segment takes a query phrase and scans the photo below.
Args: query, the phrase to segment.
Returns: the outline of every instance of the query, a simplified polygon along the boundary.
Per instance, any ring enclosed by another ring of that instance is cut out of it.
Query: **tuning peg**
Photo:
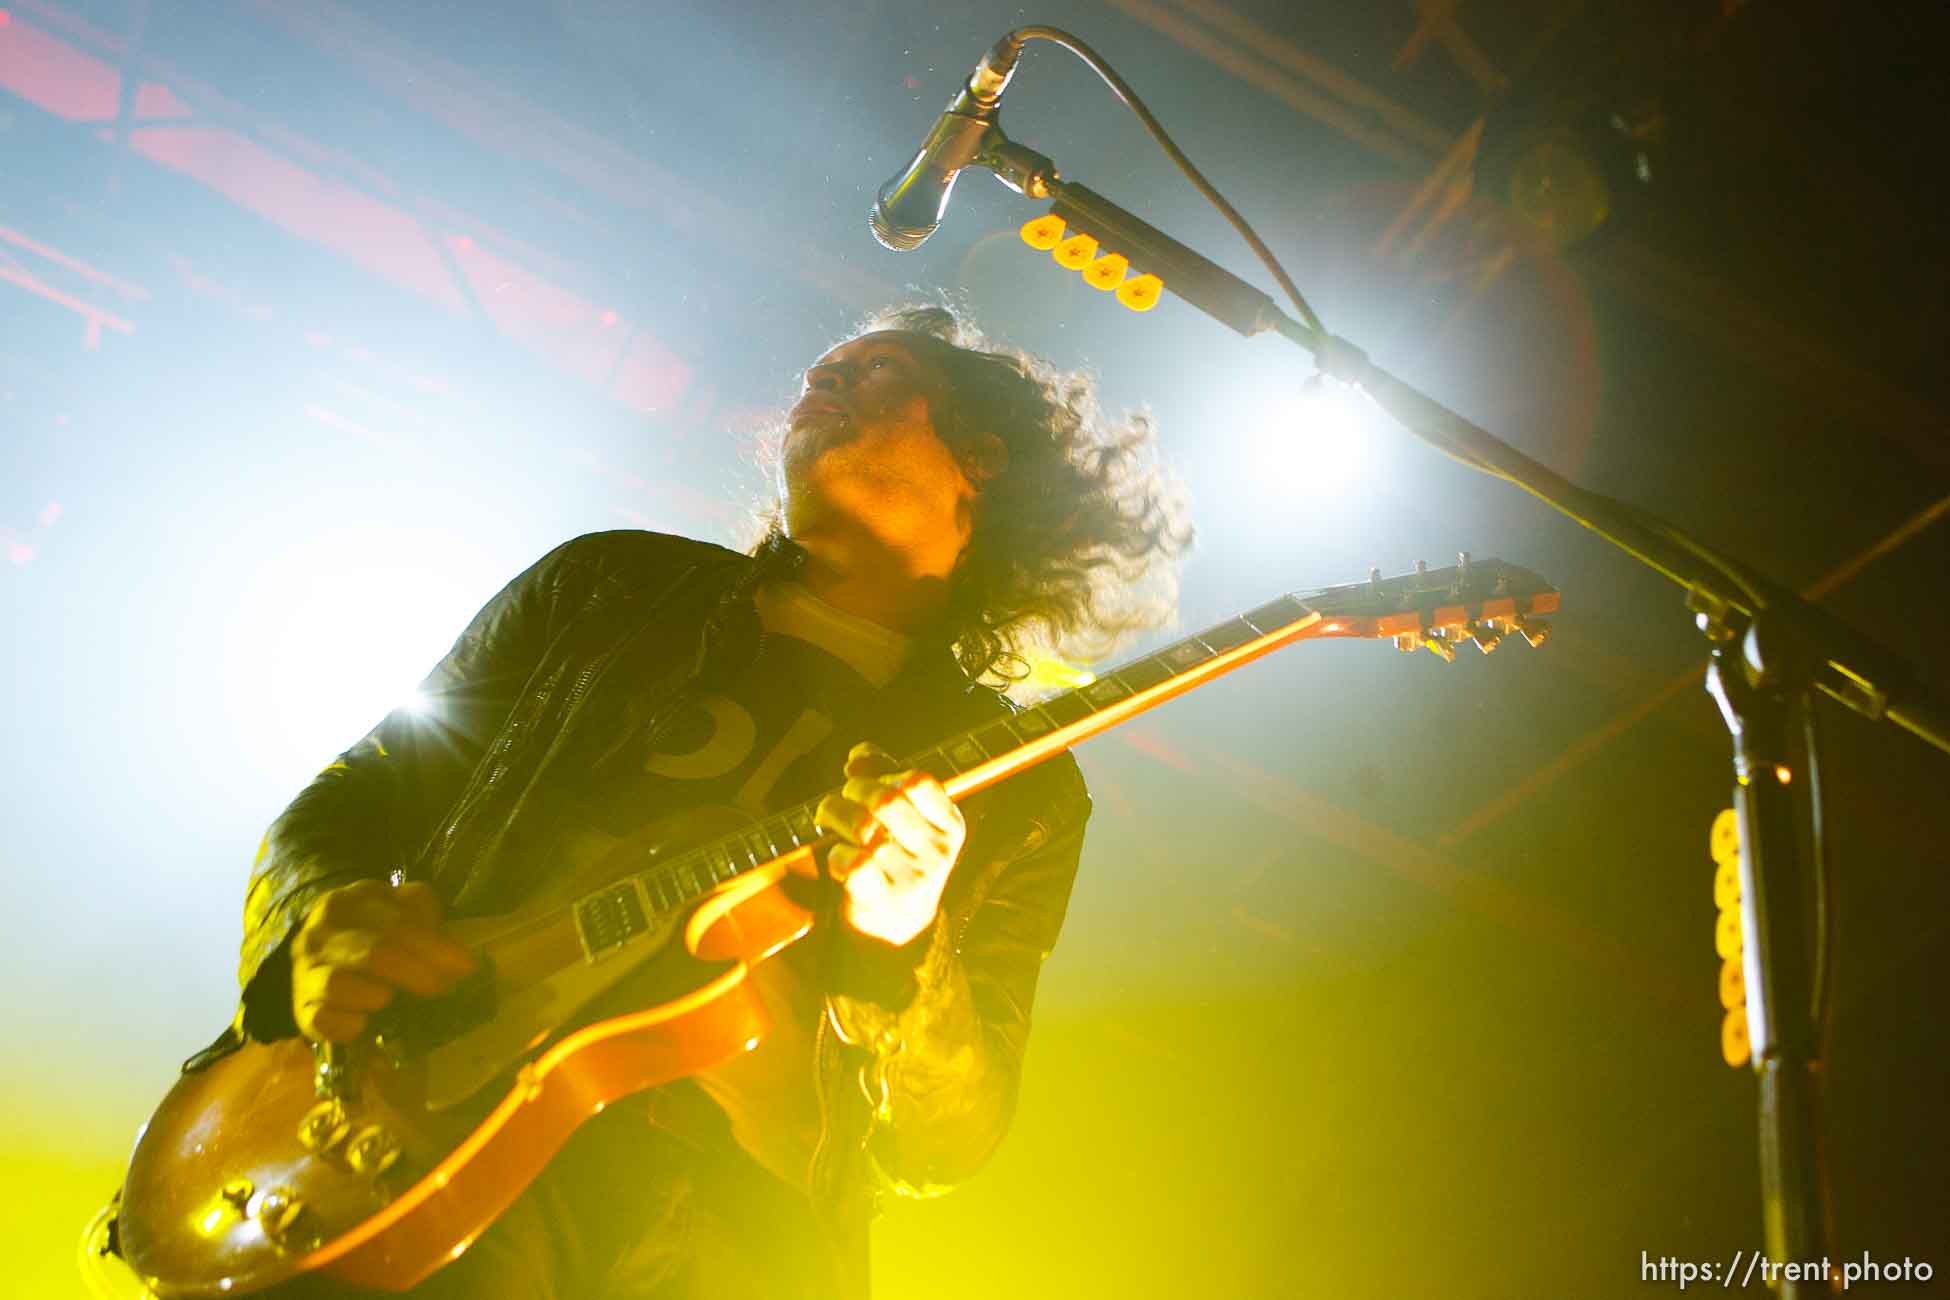
[[[1058,264],[1068,269],[1081,271],[1095,259],[1098,248],[1098,240],[1087,234],[1076,234],[1063,239],[1052,247],[1051,255]]]
[[[1091,262],[1082,272],[1085,282],[1098,290],[1108,292],[1117,289],[1125,279],[1130,266],[1128,260],[1120,254],[1108,253]]]
[[[1029,247],[1043,251],[1050,251],[1062,240],[1067,225],[1063,219],[1052,213],[1025,223],[1020,229],[1020,236]]]
[[[1514,629],[1532,649],[1541,646],[1548,638],[1551,632],[1551,625],[1547,620],[1517,618],[1514,622]]]
[[[1145,312],[1156,306],[1160,299],[1164,285],[1160,278],[1153,274],[1142,274],[1126,280],[1116,289],[1117,300],[1128,309],[1137,312]]]

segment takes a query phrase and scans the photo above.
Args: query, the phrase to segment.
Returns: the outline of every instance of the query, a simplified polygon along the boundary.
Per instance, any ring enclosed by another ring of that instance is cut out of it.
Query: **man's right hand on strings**
[[[446,993],[475,968],[476,960],[466,948],[441,932],[441,904],[429,885],[415,881],[395,888],[378,881],[362,881],[326,892],[312,907],[291,946],[293,1014],[300,1032],[314,1041],[346,1042],[359,1036],[371,1014],[386,1006],[400,989],[425,997]]]

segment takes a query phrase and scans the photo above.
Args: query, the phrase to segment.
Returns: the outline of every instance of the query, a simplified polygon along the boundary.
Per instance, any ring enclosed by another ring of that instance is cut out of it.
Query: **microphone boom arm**
[[[1032,27],[1013,32],[989,52],[909,170],[883,190],[873,226],[888,247],[913,247],[939,224],[939,215],[912,243],[898,244],[881,235],[888,189],[901,192],[927,174],[931,147],[955,164],[941,182],[941,209],[954,176],[967,165],[985,166],[1026,196],[1055,198],[1052,215],[1165,282],[1179,296],[1244,336],[1272,330],[1311,352],[1320,371],[1360,387],[1413,435],[1450,458],[1518,487],[1687,590],[1687,604],[1714,647],[1706,680],[1735,740],[1736,802],[1741,824],[1742,919],[1751,1059],[1760,1078],[1763,1217],[1768,1254],[1777,1261],[1828,1258],[1832,1239],[1822,1126],[1821,1064],[1830,942],[1819,936],[1810,955],[1799,913],[1805,875],[1792,822],[1794,791],[1787,788],[1788,721],[1818,689],[1873,720],[1885,719],[1950,754],[1950,712],[1910,665],[1813,603],[1633,505],[1579,486],[1373,364],[1360,349],[1327,331],[1269,249],[1173,143],[1123,80],[1086,45],[1059,29]],[[1087,187],[1062,181],[1049,159],[1009,143],[993,117],[1023,41],[1034,38],[1062,43],[1095,69],[1205,197],[1214,203],[1266,264],[1303,319],[1289,318],[1270,297]],[[1827,888],[1820,849],[1820,796],[1813,779],[1813,730],[1804,747],[1814,831],[1818,937]],[[1783,1283],[1784,1300],[1828,1294],[1828,1280]]]

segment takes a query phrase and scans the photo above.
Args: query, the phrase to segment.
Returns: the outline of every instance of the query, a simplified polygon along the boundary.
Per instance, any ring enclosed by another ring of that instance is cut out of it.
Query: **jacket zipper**
[[[491,795],[512,769],[511,755],[519,742],[511,736],[498,737],[501,753],[487,775],[471,796],[466,807],[462,809],[442,835],[445,846],[441,858],[447,858],[465,830],[470,829]],[[566,734],[588,685],[615,655],[610,650],[592,661],[577,678],[571,688],[560,726],[555,730],[558,736]],[[531,727],[538,721],[542,707],[546,705],[550,692],[546,686],[532,693],[533,714],[528,723]]]

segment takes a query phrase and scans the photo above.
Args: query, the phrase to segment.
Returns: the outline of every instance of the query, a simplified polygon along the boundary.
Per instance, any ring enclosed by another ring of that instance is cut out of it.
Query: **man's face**
[[[879,332],[855,338],[833,349],[806,371],[804,393],[791,412],[783,445],[783,487],[788,532],[795,537],[840,515],[862,524],[891,543],[944,540],[944,529],[966,539],[975,488],[933,425],[933,412],[950,397],[942,368],[927,355],[927,340],[897,332]]]

